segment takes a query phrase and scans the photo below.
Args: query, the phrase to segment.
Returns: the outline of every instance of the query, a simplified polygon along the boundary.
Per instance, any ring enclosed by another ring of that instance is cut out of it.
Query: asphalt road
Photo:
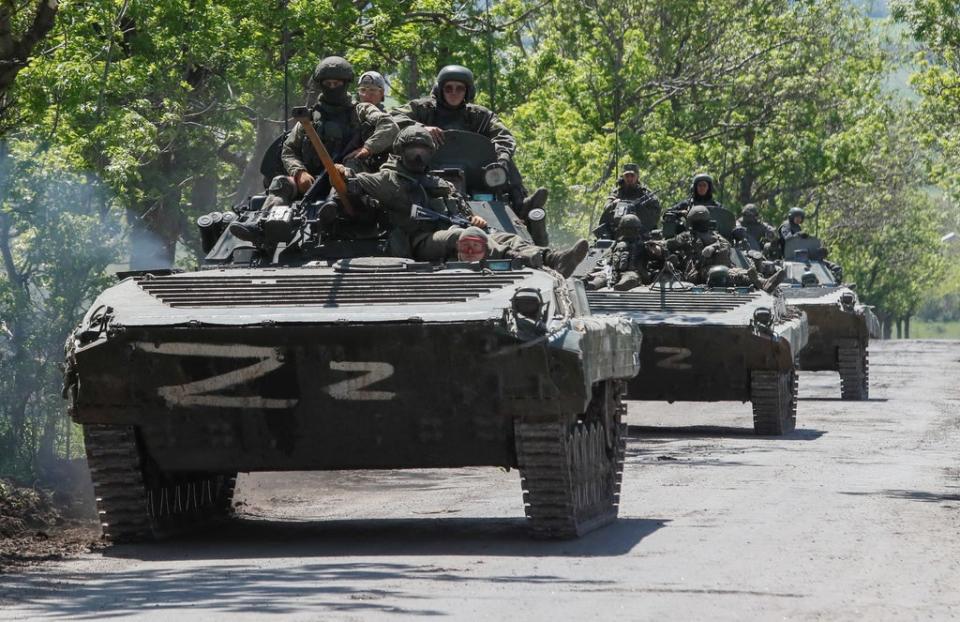
[[[292,620],[359,620],[404,619],[416,616],[467,620],[812,619],[819,620],[960,619],[960,342],[878,342],[871,346],[872,400],[858,403],[841,402],[836,374],[801,373],[798,431],[782,439],[753,437],[748,405],[729,403],[702,405],[631,404],[628,453],[620,522],[577,541],[554,543],[527,540],[524,532],[518,474],[494,469],[433,472],[263,474],[241,478],[238,495],[245,502],[243,519],[214,531],[149,546],[118,546],[78,559],[38,566],[0,577],[0,619],[57,619],[238,620],[281,614]]]

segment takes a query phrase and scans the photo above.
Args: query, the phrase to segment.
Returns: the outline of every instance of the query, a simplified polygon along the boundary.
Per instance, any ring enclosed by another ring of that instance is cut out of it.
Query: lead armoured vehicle
[[[188,273],[134,272],[98,297],[68,342],[65,389],[73,419],[82,424],[105,535],[114,540],[149,538],[190,523],[229,513],[236,473],[247,471],[387,469],[493,466],[519,468],[526,516],[535,536],[573,538],[616,518],[624,455],[623,396],[625,381],[637,374],[640,333],[623,318],[591,316],[581,286],[550,270],[524,268],[511,261],[437,265],[384,256],[386,232],[376,226],[364,231],[347,222],[320,230],[307,214],[313,206],[296,204],[268,221],[278,242],[272,249],[236,240],[227,229],[215,236],[203,270]],[[482,168],[496,160],[490,143],[477,135],[452,132],[434,162],[472,196],[472,210],[500,228],[526,233],[504,202],[499,172],[487,177]],[[252,217],[250,208],[235,215],[242,221]],[[277,233],[292,223],[289,236]],[[494,188],[482,187],[485,176]]]
[[[878,320],[869,307],[860,303],[855,293],[850,287],[838,282],[834,274],[823,262],[823,246],[818,238],[810,236],[806,238],[793,238],[785,242],[783,266],[786,272],[785,284],[781,286],[782,293],[790,305],[805,312],[810,326],[808,345],[800,354],[799,365],[802,370],[839,372],[841,383],[841,398],[847,400],[866,400],[869,396],[868,342],[871,337],[879,337],[880,328]]]

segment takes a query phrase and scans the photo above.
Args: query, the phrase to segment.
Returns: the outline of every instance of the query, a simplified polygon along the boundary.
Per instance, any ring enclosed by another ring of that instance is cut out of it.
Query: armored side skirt
[[[537,338],[526,344],[502,330],[495,322],[408,323],[299,325],[240,327],[172,327],[132,329],[78,348],[75,355],[77,385],[71,411],[77,422],[134,425],[149,456],[165,471],[233,472],[262,470],[451,467],[477,465],[516,466],[513,425],[515,416],[572,418],[585,410],[594,378],[585,377],[581,351],[569,348],[568,339]],[[582,342],[597,334],[595,329],[579,333]]]
[[[866,314],[843,310],[839,305],[811,304],[803,304],[797,301],[791,301],[792,304],[806,313],[809,324],[809,337],[807,346],[802,350],[799,361],[800,369],[810,371],[839,371],[838,347],[858,342],[865,350],[870,337]]]
[[[751,399],[751,371],[759,370],[782,371],[792,369],[797,349],[802,347],[806,337],[802,319],[792,319],[777,326],[774,333],[760,332],[749,326],[711,325],[674,325],[670,324],[642,325],[643,341],[641,352],[641,374],[629,383],[627,398],[633,400],[678,401],[747,401]]]

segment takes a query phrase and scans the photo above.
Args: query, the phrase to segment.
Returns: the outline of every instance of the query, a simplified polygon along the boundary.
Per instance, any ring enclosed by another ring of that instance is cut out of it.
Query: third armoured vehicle
[[[810,326],[808,345],[800,354],[800,369],[815,371],[838,371],[841,379],[841,398],[848,400],[866,400],[869,395],[868,341],[870,337],[879,337],[879,322],[869,307],[860,303],[855,292],[848,286],[838,282],[834,274],[823,262],[823,246],[818,238],[811,236],[804,238],[798,237],[786,240],[783,265],[786,272],[785,284],[781,286],[782,293],[789,304],[805,312]]]
[[[344,220],[322,228],[307,215],[313,206],[294,204],[263,218],[275,247],[242,242],[221,226],[202,270],[191,272],[149,271],[130,274],[97,298],[68,342],[65,389],[73,419],[82,424],[105,535],[113,539],[151,538],[185,523],[229,513],[235,475],[244,471],[436,468],[474,466],[519,468],[526,514],[535,536],[575,537],[616,518],[625,443],[621,422],[625,381],[638,373],[639,331],[626,319],[591,316],[581,286],[550,270],[524,268],[509,260],[466,264],[430,264],[384,255],[387,232],[374,223],[362,228]],[[450,131],[445,144],[451,157],[435,159],[446,175],[463,181],[474,211],[496,226],[525,233],[496,190],[483,188],[483,167],[495,161],[492,145],[479,135]],[[262,196],[226,218],[251,219]]]

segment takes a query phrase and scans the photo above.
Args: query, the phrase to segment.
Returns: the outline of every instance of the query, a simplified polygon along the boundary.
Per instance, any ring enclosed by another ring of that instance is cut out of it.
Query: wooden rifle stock
[[[299,106],[292,109],[292,116],[303,128],[322,163],[334,188],[336,189],[346,213],[349,217],[355,216],[355,212],[347,194],[346,182],[336,167],[326,148],[323,144],[313,125],[309,110],[305,107]]]

